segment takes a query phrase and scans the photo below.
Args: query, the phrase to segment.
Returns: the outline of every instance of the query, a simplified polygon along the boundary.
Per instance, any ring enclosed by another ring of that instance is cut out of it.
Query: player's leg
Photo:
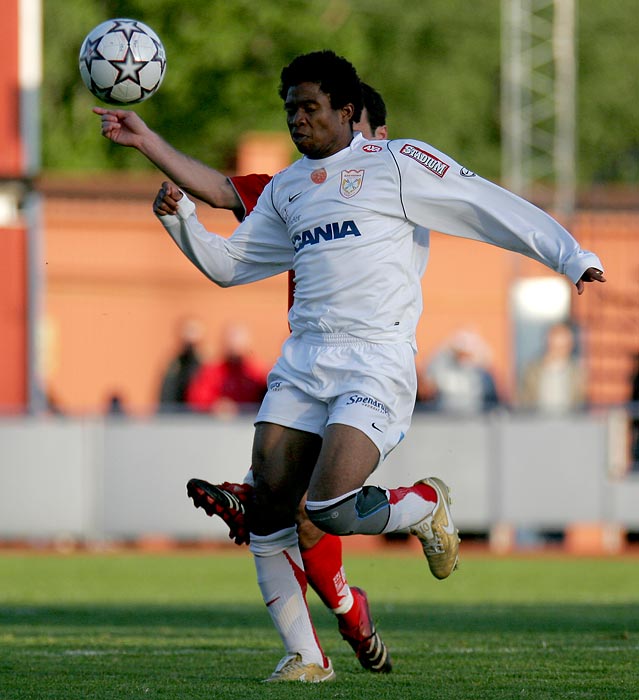
[[[273,622],[283,642],[286,654],[269,680],[273,681],[288,680],[318,681],[329,680],[334,677],[330,661],[323,652],[316,634],[306,602],[307,581],[299,548],[295,519],[296,509],[304,493],[321,444],[321,438],[317,435],[261,421],[256,426],[252,463],[255,483],[251,496],[250,509],[250,548],[254,558],[260,590]]]
[[[305,498],[298,510],[296,518],[300,549],[308,582],[323,602],[336,616],[340,633],[344,640],[351,646],[363,668],[376,673],[389,673],[392,669],[392,662],[387,648],[375,627],[372,617],[366,593],[360,588],[349,586],[342,558],[342,545],[340,537],[320,531],[309,519],[305,512]]]
[[[353,649],[362,666],[370,671],[386,673],[392,670],[390,655],[373,622],[366,594],[362,589],[349,586],[343,565],[341,541],[339,537],[323,532],[310,522],[305,510],[305,499],[298,508],[296,518],[300,551],[308,582],[322,601],[336,616],[340,633]],[[195,507],[202,507],[208,515],[219,515],[229,527],[229,536],[237,545],[249,543],[249,530],[247,513],[248,503],[253,486],[253,475],[249,471],[250,484],[245,482],[241,484],[226,482],[215,485],[200,479],[191,479],[187,485],[187,493],[193,499]]]
[[[392,666],[390,655],[373,622],[366,594],[362,589],[349,586],[343,565],[341,541],[339,537],[324,532],[311,523],[305,511],[304,502],[299,506],[296,518],[300,551],[308,582],[322,601],[336,616],[340,633],[353,649],[362,666],[373,672],[391,672]],[[253,480],[251,475],[251,483],[240,484],[227,482],[215,485],[200,479],[191,479],[187,485],[187,492],[194,502],[195,507],[202,507],[209,516],[219,515],[229,527],[229,536],[237,545],[250,543],[247,511]]]
[[[437,478],[426,478],[409,487],[390,489],[370,485],[362,486],[376,464],[372,455],[379,457],[381,449],[372,441],[383,439],[365,432],[370,430],[368,421],[359,423],[363,430],[349,425],[334,423],[328,426],[324,438],[323,447],[309,487],[307,511],[312,522],[324,531],[337,535],[360,534],[383,534],[408,530],[419,538],[433,575],[440,579],[445,578],[457,567],[459,538],[449,510],[450,498],[447,486]],[[374,421],[376,427],[388,428],[384,420]],[[349,421],[358,423],[351,414]]]
[[[456,567],[459,539],[450,514],[448,488],[438,479],[425,479],[409,487],[386,489],[364,484],[375,467],[402,439],[410,427],[417,386],[413,347],[410,342],[386,345],[343,340],[338,344],[315,357],[315,374],[322,370],[322,380],[331,387],[332,398],[327,406],[328,416],[321,453],[309,487],[307,510],[311,519],[320,529],[335,534],[377,534],[409,530],[420,539],[432,573],[438,578],[445,578]]]

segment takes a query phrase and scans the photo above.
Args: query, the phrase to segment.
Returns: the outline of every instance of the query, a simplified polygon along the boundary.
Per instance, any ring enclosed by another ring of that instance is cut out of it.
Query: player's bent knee
[[[331,534],[343,536],[354,534],[378,534],[382,532],[389,519],[389,504],[384,490],[374,486],[365,486],[361,489],[348,494],[342,499],[327,501],[308,501],[306,505],[306,512],[311,522],[320,529]]]
[[[297,529],[300,549],[304,551],[308,550],[315,546],[327,533],[325,531],[321,530],[310,521],[305,513],[303,519],[300,518],[298,512],[297,525]]]

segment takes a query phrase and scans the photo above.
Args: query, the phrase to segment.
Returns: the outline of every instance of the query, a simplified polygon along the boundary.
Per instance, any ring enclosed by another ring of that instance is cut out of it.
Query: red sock
[[[339,537],[329,534],[324,534],[320,540],[312,547],[301,552],[303,562],[308,582],[326,606],[337,614],[349,624],[357,625],[359,617],[356,601],[353,597],[347,582],[342,560],[342,545]],[[350,609],[344,611],[340,610],[350,604]]]
[[[388,490],[390,503],[394,504],[402,500],[408,493],[416,493],[427,502],[437,503],[438,499],[437,493],[432,486],[425,484],[418,483],[410,487],[400,487]]]

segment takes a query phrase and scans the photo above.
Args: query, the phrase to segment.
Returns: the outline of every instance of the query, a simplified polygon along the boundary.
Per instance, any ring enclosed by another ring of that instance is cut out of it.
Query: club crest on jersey
[[[327,177],[327,173],[324,168],[320,168],[313,171],[310,176],[312,181],[316,184],[321,184],[326,181]]]
[[[344,198],[350,198],[356,195],[361,189],[363,181],[365,170],[345,170],[341,172],[340,193]]]
[[[374,144],[367,144],[362,147],[362,151],[369,153],[375,153],[379,152],[383,150],[382,147]]]
[[[411,144],[406,144],[401,148],[400,153],[416,161],[428,170],[442,179],[450,166],[437,157]]]

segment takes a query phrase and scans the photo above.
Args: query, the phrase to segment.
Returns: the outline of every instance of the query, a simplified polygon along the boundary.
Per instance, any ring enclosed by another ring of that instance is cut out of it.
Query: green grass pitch
[[[291,684],[264,685],[261,680],[270,674],[283,652],[258,593],[253,566],[247,551],[161,554],[0,554],[0,700],[201,699],[265,700],[306,698],[356,700],[442,699],[461,700],[565,699],[639,700],[639,558],[490,557],[476,554],[463,557],[460,570],[444,582],[433,579],[422,557],[411,555],[345,555],[349,581],[367,590],[377,624],[391,650],[396,668],[388,677],[365,673],[338,634],[333,618],[309,591],[309,599],[320,638],[336,669],[337,681],[314,686]]]

